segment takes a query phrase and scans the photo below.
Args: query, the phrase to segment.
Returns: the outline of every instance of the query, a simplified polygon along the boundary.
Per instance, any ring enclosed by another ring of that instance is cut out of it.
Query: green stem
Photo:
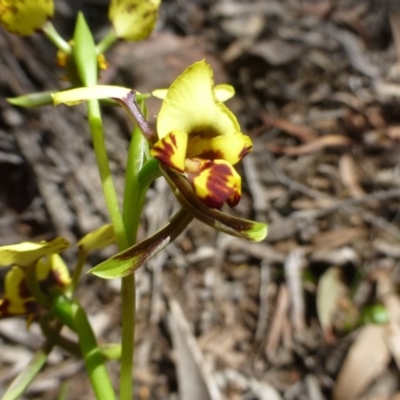
[[[122,300],[122,336],[121,343],[122,347],[121,358],[120,387],[120,400],[131,400],[134,398],[133,389],[133,376],[132,376],[134,361],[135,322],[136,300],[136,289],[135,274],[132,274],[122,278],[121,296]]]
[[[42,318],[39,322],[42,331],[47,340],[52,340],[54,345],[56,345],[60,347],[69,353],[78,357],[82,356],[78,343],[72,341],[64,337],[60,333],[60,329],[56,329],[59,327],[52,327],[50,322],[50,318]]]
[[[96,46],[96,55],[103,54],[118,40],[117,35],[116,37],[115,32],[111,27],[108,32]]]
[[[105,199],[111,221],[113,225],[118,245],[120,250],[126,249],[128,246],[124,223],[122,218],[114,185],[112,178],[106,149],[104,140],[103,127],[99,102],[96,100],[89,100],[88,105],[88,110],[89,124],[92,135],[92,140],[95,153]]]
[[[90,100],[88,106],[89,122],[92,134],[92,138],[105,198],[107,206],[117,239],[119,249],[123,250],[129,247],[129,241],[136,241],[136,233],[140,218],[140,209],[133,213],[136,220],[128,219],[131,215],[125,210],[124,215],[128,216],[125,222],[121,215],[109,167],[108,158],[104,141],[103,129],[99,104],[97,100]],[[121,341],[122,347],[121,362],[120,385],[120,396],[121,400],[133,400],[133,382],[132,377],[134,350],[135,310],[135,302],[136,298],[135,285],[135,275],[133,274],[122,279],[121,297],[122,301],[122,337]],[[141,159],[142,146],[133,147],[128,156],[127,179],[125,184],[126,190],[132,190],[134,194],[138,184],[130,185],[137,182],[137,172],[132,174],[129,172],[131,166],[135,170],[141,166],[141,163],[135,161]],[[130,226],[130,236],[128,240],[125,228],[125,223]],[[129,205],[135,209],[135,201]],[[128,205],[124,203],[124,209]],[[125,196],[129,198],[130,194]],[[138,139],[134,140],[139,143]]]
[[[79,338],[79,343],[89,377],[96,396],[97,400],[115,400],[115,395],[108,372],[106,368],[92,328],[84,311],[80,305],[75,303],[71,305],[71,310],[73,317],[75,330]]]
[[[131,142],[129,148],[126,173],[125,178],[125,187],[123,207],[123,216],[130,245],[135,244],[143,203],[140,199],[144,188],[139,187],[138,177],[145,160],[146,144],[145,140],[139,129],[135,127],[132,134]],[[135,275],[134,273],[123,278],[121,291],[122,305],[122,345],[121,364],[120,387],[120,400],[131,400],[134,398],[132,373],[133,369],[134,361],[135,323],[136,315],[136,288]]]
[[[62,38],[55,28],[53,24],[49,21],[42,27],[42,29],[48,39],[60,50],[67,54],[70,54],[71,50],[71,46]]]
[[[105,197],[110,216],[115,232],[120,250],[128,248],[130,243],[136,242],[136,234],[140,221],[141,209],[138,203],[139,190],[138,183],[138,174],[144,162],[144,148],[142,136],[139,130],[134,131],[132,139],[133,143],[128,154],[128,160],[125,186],[126,190],[124,197],[124,220],[121,216],[113,183],[111,177],[104,140],[99,103],[95,100],[90,100],[88,106],[89,122],[92,134],[92,138]],[[133,400],[133,382],[132,375],[134,360],[134,344],[136,300],[135,281],[135,275],[133,274],[122,279],[121,297],[122,301],[122,346],[120,384],[120,400]],[[128,227],[128,235],[125,227]]]

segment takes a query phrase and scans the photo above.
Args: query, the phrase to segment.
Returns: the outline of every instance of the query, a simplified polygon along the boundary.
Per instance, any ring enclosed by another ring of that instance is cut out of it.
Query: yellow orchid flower
[[[178,77],[168,90],[159,90],[154,94],[164,99],[157,121],[157,133],[152,129],[142,112],[138,102],[141,95],[128,89],[112,86],[94,86],[70,90],[53,94],[54,103],[72,105],[91,99],[112,98],[120,104],[139,128],[149,143],[152,159],[148,160],[138,176],[146,181],[145,175],[157,176],[160,171],[166,179],[182,207],[165,226],[148,238],[119,253],[88,271],[105,279],[110,279],[125,276],[133,272],[177,237],[188,225],[195,218],[222,232],[251,241],[261,241],[266,237],[268,229],[267,224],[233,217],[218,210],[226,203],[234,207],[241,198],[241,179],[233,167],[252,149],[252,140],[241,132],[237,119],[233,114],[221,101],[231,97],[234,89],[228,85],[214,87],[212,68],[203,60],[192,65]]]
[[[8,31],[22,36],[26,36],[30,35],[41,28],[49,18],[53,17],[54,9],[54,4],[52,0],[0,0],[0,22]]]
[[[242,133],[236,117],[218,98],[225,99],[232,95],[233,89],[228,85],[214,87],[212,68],[204,60],[194,64],[188,68],[175,80],[165,94],[165,90],[158,94],[164,98],[157,120],[157,134],[155,134],[142,114],[136,101],[136,93],[124,88],[108,86],[94,86],[59,92],[52,95],[55,104],[65,103],[71,105],[93,98],[112,98],[121,104],[140,128],[151,146],[151,155],[161,162],[163,169],[168,168],[176,173],[184,175],[191,184],[196,194],[208,207],[219,209],[226,203],[233,208],[241,198],[241,177],[233,168],[252,148],[251,139]]]
[[[0,246],[0,268],[12,264],[12,268],[7,272],[5,280],[4,295],[0,300],[0,318],[19,315],[26,315],[31,319],[43,309],[43,305],[40,301],[44,299],[47,301],[55,293],[66,290],[71,282],[71,279],[67,268],[61,257],[57,253],[69,247],[69,243],[64,238],[57,238],[52,241],[36,243],[30,242],[26,242],[14,245]]]
[[[220,209],[225,202],[232,207],[237,204],[241,196],[241,180],[240,176],[233,167],[252,149],[251,138],[241,133],[237,119],[234,115],[216,96],[211,67],[204,60],[194,64],[184,71],[173,83],[168,90],[157,118],[157,129],[158,141],[152,145],[151,155],[157,159],[164,165],[185,176],[192,185],[198,197],[209,207]]]
[[[109,11],[109,18],[114,28],[116,36],[119,38],[131,41],[139,41],[147,38],[155,27],[158,15],[158,11],[161,1],[162,0],[111,0]]]

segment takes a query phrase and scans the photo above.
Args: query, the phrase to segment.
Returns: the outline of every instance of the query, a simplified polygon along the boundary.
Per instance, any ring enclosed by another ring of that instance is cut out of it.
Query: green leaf
[[[164,167],[160,167],[163,174],[173,190],[176,197],[183,207],[189,211],[195,218],[215,229],[233,236],[252,241],[258,242],[264,240],[267,235],[268,229],[267,224],[235,217],[229,215],[208,207],[198,198],[186,178]]]
[[[158,160],[154,158],[150,158],[144,165],[140,171],[138,178],[139,183],[139,187],[146,187],[150,185],[153,181],[161,176],[160,165],[159,161]]]
[[[80,78],[84,86],[91,86],[96,85],[98,76],[97,75],[97,57],[95,43],[91,32],[81,11],[78,15],[73,38],[74,44],[72,49],[72,53],[79,73]]]
[[[181,209],[168,223],[167,225],[148,238],[127,249],[119,253],[88,271],[88,272],[105,279],[110,279],[123,277],[132,273],[169,244],[178,236],[179,236],[191,221],[194,217],[187,210]]]
[[[39,92],[30,94],[7,99],[8,103],[17,106],[28,108],[40,107],[41,106],[54,104],[53,103],[51,92]]]

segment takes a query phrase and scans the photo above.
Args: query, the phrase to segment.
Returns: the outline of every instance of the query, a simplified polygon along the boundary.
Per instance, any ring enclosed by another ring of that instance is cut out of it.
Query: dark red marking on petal
[[[222,152],[217,150],[206,150],[201,153],[197,155],[196,154],[196,158],[200,158],[202,159],[209,160],[224,159],[224,156]]]
[[[34,301],[29,301],[25,303],[24,306],[26,310],[26,314],[37,314],[40,312],[40,308],[39,304]]]
[[[44,293],[48,293],[50,288],[57,286],[61,288],[65,288],[68,284],[64,281],[62,279],[60,272],[56,270],[51,270],[48,275],[44,280],[40,281],[40,288]]]
[[[216,137],[221,135],[220,131],[212,126],[204,126],[198,129],[193,129],[190,133],[190,137],[193,137],[198,136],[204,139],[208,139]]]
[[[205,168],[203,170],[207,168],[210,170],[206,185],[207,189],[210,194],[202,198],[200,198],[204,204],[211,208],[220,209],[226,201],[232,207],[238,203],[240,199],[240,195],[237,195],[234,189],[228,185],[229,176],[231,176],[231,169],[225,164],[218,164],[211,162],[205,164]],[[186,175],[189,181],[194,187],[193,181],[199,174],[189,174]]]
[[[244,147],[241,151],[239,155],[240,160],[241,159],[243,158],[248,154],[249,154],[252,149],[252,146],[246,146],[248,147]]]
[[[231,197],[226,201],[228,205],[232,208],[236,206],[239,202],[241,198],[241,194],[240,194],[235,191],[233,191],[233,193]]]
[[[174,133],[171,133],[169,137],[170,137],[171,141],[175,148],[177,147],[176,136]]]
[[[170,142],[168,142],[165,138],[161,139],[161,144],[159,145],[156,144],[153,148],[153,150],[157,153],[153,156],[163,163],[173,168],[176,166],[172,165],[171,160],[176,151],[177,146],[176,135],[172,133],[169,137],[170,138]],[[180,171],[178,172],[182,172],[184,171]]]
[[[56,270],[51,270],[50,275],[49,273],[48,279],[52,284],[57,285],[61,287],[64,287],[65,285],[61,278],[61,274]]]
[[[24,299],[28,298],[32,296],[25,279],[20,282],[19,287],[18,293],[20,298]]]
[[[10,315],[8,311],[8,310],[10,306],[10,300],[7,298],[3,298],[0,304],[0,316],[6,316]]]
[[[231,174],[231,170],[227,165],[223,164],[212,164],[209,178],[207,181],[207,188],[211,194],[209,195],[207,200],[205,199],[207,205],[212,208],[221,208],[226,201],[231,197],[234,191],[231,187],[228,186],[228,178]]]
[[[63,288],[67,286],[69,284],[63,280],[62,273],[61,275],[60,271],[52,269],[50,274],[49,277],[55,285],[59,285],[58,286]]]

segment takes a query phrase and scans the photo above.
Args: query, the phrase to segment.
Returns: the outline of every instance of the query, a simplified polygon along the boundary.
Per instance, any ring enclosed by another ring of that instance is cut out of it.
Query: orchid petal
[[[220,209],[227,201],[232,208],[238,203],[241,197],[241,177],[230,164],[222,160],[216,160],[214,161],[206,161],[202,166],[199,172],[187,173],[187,178],[194,188],[197,195],[208,207]]]
[[[185,162],[188,138],[187,134],[184,131],[174,130],[155,143],[152,148],[150,152],[152,156],[160,161],[165,164],[179,172],[183,172],[185,168]]]
[[[52,96],[51,97],[52,92],[48,91],[49,92],[41,92],[24,95],[12,98],[7,98],[7,102],[13,105],[23,107],[29,108],[38,107],[46,105],[49,105],[53,103]]]
[[[26,1],[4,0],[0,0],[0,22],[8,31],[21,36],[26,36],[30,35],[41,28],[44,24],[54,13],[54,2],[51,0],[32,0]]]
[[[87,234],[82,238],[81,238],[77,244],[83,251],[87,254],[95,250],[104,248],[116,242],[116,238],[112,224],[107,224]]]
[[[119,253],[88,271],[88,272],[105,279],[120,278],[128,275],[132,273],[140,267],[152,257],[169,244],[178,236],[181,234],[194,217],[186,209],[181,209],[166,225],[150,237],[120,253]]]
[[[13,245],[0,246],[0,267],[8,266],[13,264],[25,267],[30,265],[42,257],[48,255],[61,252],[69,247],[69,242],[63,238],[59,237],[49,242],[45,242],[45,241],[37,243],[31,242],[25,242]]]
[[[157,98],[163,100],[167,96],[168,90],[169,89],[163,88],[159,88],[161,89],[156,89],[151,92],[152,95]]]
[[[266,237],[268,229],[266,224],[234,217],[223,213],[217,210],[208,207],[198,198],[190,184],[186,178],[166,168],[161,167],[161,171],[172,189],[177,199],[183,207],[189,211],[195,218],[215,229],[233,236],[257,242],[262,241]]]
[[[220,159],[226,161],[232,165],[236,164],[246,155],[252,150],[252,142],[249,136],[238,133],[238,134],[226,136],[218,136],[210,138],[202,138],[199,136],[190,137],[188,145],[187,154],[187,158],[200,158],[210,160]]]
[[[127,88],[117,86],[105,85],[96,85],[98,86],[83,87],[62,91],[57,92],[52,94],[53,101],[56,106],[62,103],[70,106],[74,105],[93,99],[107,99],[112,98],[121,99],[128,95],[132,90]]]
[[[213,81],[213,75],[211,67],[203,60],[194,64],[185,70],[172,84],[168,90],[167,95],[162,104],[157,120],[157,132],[160,139],[172,131],[177,130],[185,131],[189,135],[199,135],[202,137],[212,137],[222,135],[231,135],[241,131],[236,118],[232,112],[223,104],[217,100],[214,92]]]
[[[224,102],[233,97],[235,93],[233,86],[226,84],[219,84],[214,87],[214,91],[216,99],[221,102]],[[156,89],[152,91],[152,95],[157,98],[162,100],[166,98],[168,91],[168,89]]]
[[[24,301],[31,298],[34,299],[30,293],[25,281],[26,275],[23,269],[14,265],[7,273],[4,286],[5,290],[5,297],[12,299],[19,299],[19,301]]]
[[[223,102],[227,101],[235,95],[235,92],[234,87],[228,84],[218,84],[220,85],[216,85],[214,89],[215,95],[218,101]]]

